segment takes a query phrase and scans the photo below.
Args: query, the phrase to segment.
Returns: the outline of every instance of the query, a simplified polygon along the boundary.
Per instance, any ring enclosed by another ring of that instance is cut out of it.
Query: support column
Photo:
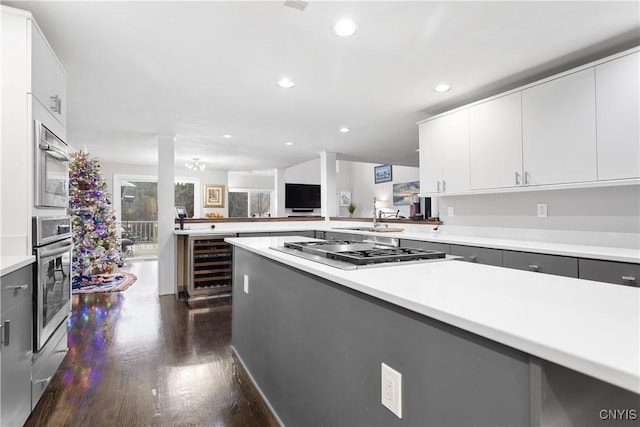
[[[176,241],[174,233],[175,203],[174,172],[175,167],[174,154],[174,136],[157,135],[158,161],[158,214],[158,291],[159,295],[177,294],[176,260]]]
[[[275,198],[275,202],[274,217],[282,217],[286,216],[285,207],[285,169],[280,168],[275,169],[274,180]]]
[[[332,216],[337,216],[337,202],[336,179],[336,165],[337,153],[333,153],[324,151],[320,153],[321,181],[321,213],[325,218],[325,222],[328,222]]]

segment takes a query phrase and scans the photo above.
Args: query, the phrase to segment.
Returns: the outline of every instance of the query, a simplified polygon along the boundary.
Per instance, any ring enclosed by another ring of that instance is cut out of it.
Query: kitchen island
[[[234,349],[280,420],[287,425],[594,425],[611,425],[612,416],[618,426],[637,422],[640,397],[640,290],[636,288],[455,261],[388,266],[345,271],[270,249],[296,237],[226,238],[234,247],[232,340]],[[381,363],[385,363],[402,374],[402,419],[381,405]]]

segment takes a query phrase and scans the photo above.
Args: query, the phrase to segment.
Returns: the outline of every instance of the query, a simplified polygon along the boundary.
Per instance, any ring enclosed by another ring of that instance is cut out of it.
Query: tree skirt
[[[110,274],[102,274],[87,276],[77,276],[72,279],[72,294],[122,291],[126,289],[138,279],[135,275],[128,273],[114,273]]]

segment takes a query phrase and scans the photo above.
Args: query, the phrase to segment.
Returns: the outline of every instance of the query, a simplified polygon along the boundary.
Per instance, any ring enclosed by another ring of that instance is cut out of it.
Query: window
[[[273,192],[270,190],[249,190],[245,191],[241,190],[229,190],[229,217],[267,217],[271,216],[271,201]]]
[[[187,218],[192,218],[194,215],[194,204],[195,184],[187,182],[176,182],[175,185],[175,206],[184,206],[187,211]]]

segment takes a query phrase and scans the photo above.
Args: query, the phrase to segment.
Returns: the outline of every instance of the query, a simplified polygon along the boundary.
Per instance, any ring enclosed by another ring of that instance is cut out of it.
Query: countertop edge
[[[24,256],[6,256],[0,257],[0,276],[4,276],[18,270],[35,262],[36,258],[32,255],[26,255]]]

